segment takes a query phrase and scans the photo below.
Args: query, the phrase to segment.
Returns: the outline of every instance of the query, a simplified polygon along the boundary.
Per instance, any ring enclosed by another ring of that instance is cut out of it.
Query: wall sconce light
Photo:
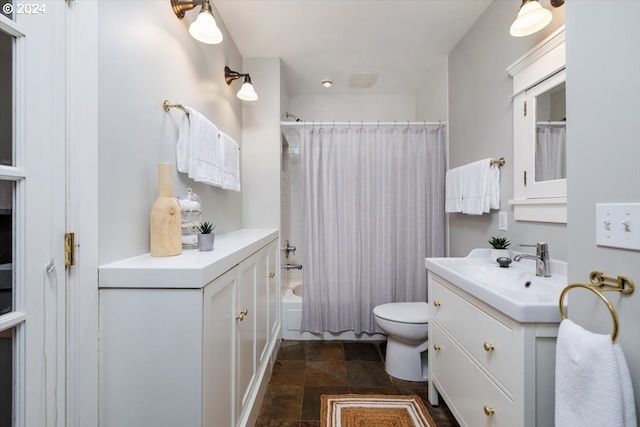
[[[532,34],[542,29],[548,25],[552,19],[552,13],[547,9],[542,7],[538,0],[523,0],[516,19],[510,27],[510,34],[515,37],[520,37]],[[550,4],[554,7],[559,7],[564,4],[564,0],[551,0]]]
[[[258,96],[253,87],[251,81],[250,74],[242,74],[232,70],[226,65],[224,69],[226,82],[229,86],[235,80],[244,77],[244,81],[240,90],[238,91],[237,96],[239,99],[247,101],[254,101],[258,99]]]
[[[201,4],[201,9],[195,21],[189,26],[189,32],[193,38],[201,42],[209,44],[218,44],[223,41],[223,36],[216,23],[209,0],[182,1],[178,0],[171,0],[171,5],[174,12],[179,19],[183,19],[186,12]]]

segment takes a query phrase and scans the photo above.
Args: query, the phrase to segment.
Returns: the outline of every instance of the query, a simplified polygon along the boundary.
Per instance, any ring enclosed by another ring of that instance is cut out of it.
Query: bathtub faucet
[[[285,245],[282,249],[285,253],[285,257],[288,258],[290,253],[295,254],[296,250],[296,248],[295,246],[291,246],[289,241],[287,239]]]

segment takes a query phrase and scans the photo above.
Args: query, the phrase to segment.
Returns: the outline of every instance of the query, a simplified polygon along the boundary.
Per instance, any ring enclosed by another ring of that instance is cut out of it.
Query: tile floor
[[[451,427],[459,425],[442,399],[440,407],[434,407],[429,404],[427,382],[412,382],[399,380],[389,376],[384,370],[385,342],[303,341],[287,341],[283,340],[278,354],[273,373],[262,404],[256,427],[319,427],[320,409],[320,395],[325,394],[415,394],[421,397],[438,427]]]

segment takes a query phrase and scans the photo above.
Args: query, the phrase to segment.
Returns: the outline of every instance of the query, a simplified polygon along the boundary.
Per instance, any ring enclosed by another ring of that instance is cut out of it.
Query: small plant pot
[[[491,249],[490,258],[491,262],[498,264],[497,259],[498,258],[502,257],[509,258],[510,258],[510,250],[508,249]]]
[[[198,247],[200,251],[211,251],[213,250],[215,234],[211,233],[212,234],[198,234]]]

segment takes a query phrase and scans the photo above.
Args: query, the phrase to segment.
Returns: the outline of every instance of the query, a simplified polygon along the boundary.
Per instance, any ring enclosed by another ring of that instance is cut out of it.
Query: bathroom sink
[[[535,275],[535,263],[530,260],[523,260],[519,262],[514,262],[507,268],[502,268],[489,260],[489,249],[475,249],[465,258],[425,258],[425,265],[427,269],[447,280],[466,292],[472,295],[514,319],[521,322],[557,322],[561,321],[558,306],[559,297],[562,290],[567,284],[566,269],[566,263],[553,261],[551,265],[551,277],[540,277]]]

